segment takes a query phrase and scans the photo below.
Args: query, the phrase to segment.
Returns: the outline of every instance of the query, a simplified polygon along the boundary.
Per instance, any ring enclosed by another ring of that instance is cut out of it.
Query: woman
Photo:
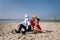
[[[34,15],[33,17],[32,15],[32,20],[30,21],[31,25],[31,26],[33,29],[33,31],[42,32],[42,30],[39,24],[39,18],[36,18],[38,17]]]

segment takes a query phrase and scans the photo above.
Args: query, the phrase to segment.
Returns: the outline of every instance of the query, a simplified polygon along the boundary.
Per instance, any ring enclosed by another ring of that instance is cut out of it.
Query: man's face
[[[29,19],[30,18],[26,17],[25,20],[28,21]]]

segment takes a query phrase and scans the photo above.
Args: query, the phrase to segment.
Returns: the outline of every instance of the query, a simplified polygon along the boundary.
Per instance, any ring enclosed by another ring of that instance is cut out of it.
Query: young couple
[[[28,15],[25,15],[25,19],[24,20],[19,26],[18,30],[14,30],[17,32],[15,33],[20,33],[20,32],[23,27],[24,31],[23,29],[22,34],[24,34],[29,31],[32,31],[35,32],[33,31],[42,32],[42,30],[39,24],[39,20],[40,22],[39,18],[36,18],[38,17],[34,15],[34,17],[33,15],[31,20],[30,21]]]

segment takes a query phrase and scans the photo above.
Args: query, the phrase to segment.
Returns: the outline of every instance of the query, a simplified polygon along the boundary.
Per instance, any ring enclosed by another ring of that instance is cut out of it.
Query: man
[[[31,31],[31,28],[29,19],[28,15],[25,15],[25,19],[24,20],[20,25],[19,29],[17,31],[15,30],[17,33],[21,33],[20,32],[22,28],[25,29],[21,32],[24,34],[27,32],[25,31]]]

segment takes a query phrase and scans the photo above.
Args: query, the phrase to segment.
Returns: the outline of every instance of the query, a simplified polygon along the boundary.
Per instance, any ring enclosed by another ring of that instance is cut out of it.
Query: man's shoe
[[[26,32],[23,31],[22,34],[24,35]]]
[[[15,30],[16,33],[21,33],[19,31]]]

